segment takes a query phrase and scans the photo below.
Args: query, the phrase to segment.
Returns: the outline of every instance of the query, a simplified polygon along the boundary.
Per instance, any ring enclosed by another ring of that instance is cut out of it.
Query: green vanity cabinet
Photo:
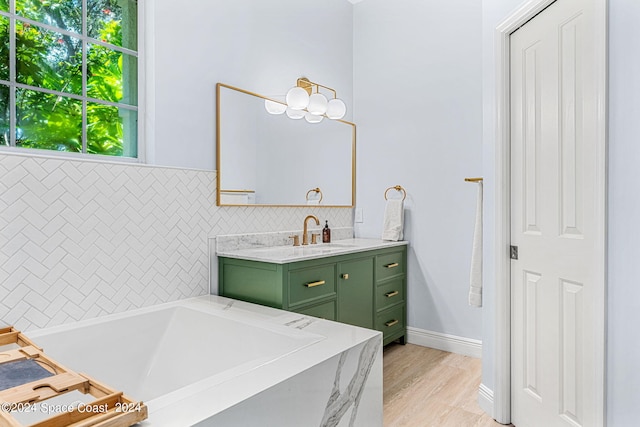
[[[219,287],[220,295],[304,314],[382,331],[384,335],[384,345],[398,339],[404,344],[406,329],[406,245],[318,258],[281,264],[233,258],[219,257]]]

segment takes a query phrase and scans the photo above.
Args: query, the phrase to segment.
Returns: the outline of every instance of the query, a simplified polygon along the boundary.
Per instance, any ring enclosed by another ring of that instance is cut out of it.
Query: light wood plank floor
[[[410,344],[404,346],[394,343],[384,348],[384,427],[504,427],[492,419],[481,410],[477,402],[478,389],[481,379],[481,360]]]

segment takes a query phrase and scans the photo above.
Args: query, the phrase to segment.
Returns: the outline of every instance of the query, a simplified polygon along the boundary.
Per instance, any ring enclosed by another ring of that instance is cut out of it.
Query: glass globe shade
[[[347,107],[342,100],[338,98],[334,98],[327,103],[327,116],[331,119],[335,120],[343,118],[347,111]]]
[[[306,90],[300,87],[293,87],[287,92],[286,97],[286,101],[287,105],[290,109],[297,110],[302,110],[306,108],[309,102],[309,95]]]
[[[293,108],[289,107],[286,110],[286,115],[290,118],[296,120],[300,119],[304,117],[306,113],[305,111],[301,110],[291,109]]]
[[[344,117],[346,113],[346,106],[342,100],[336,98],[328,101],[326,114],[328,118],[333,119],[340,119]]]
[[[266,111],[270,114],[279,115],[279,114],[283,114],[287,108],[288,107],[284,104],[277,102],[271,100],[265,99],[264,103]]]
[[[326,97],[322,94],[316,93],[309,96],[309,102],[307,108],[308,112],[314,115],[322,115],[326,112],[328,103]]]
[[[310,123],[319,123],[323,120],[324,116],[322,115],[315,115],[309,112],[307,112],[304,117],[305,117],[305,120]]]

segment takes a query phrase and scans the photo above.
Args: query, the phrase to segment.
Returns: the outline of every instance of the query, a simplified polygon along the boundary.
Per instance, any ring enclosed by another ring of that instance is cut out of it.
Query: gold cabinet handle
[[[395,319],[390,321],[389,321],[384,324],[388,327],[389,327],[393,326],[399,323],[399,320]]]
[[[385,267],[391,269],[389,268],[394,268],[399,266],[399,263],[395,262],[397,263],[393,263],[385,265]]]
[[[347,273],[344,274],[343,273],[341,277],[345,280],[348,280],[349,278],[349,274]]]
[[[309,288],[318,286],[323,285],[327,282],[323,280],[322,280],[320,281],[319,281],[308,283],[303,286],[305,286]]]
[[[389,298],[393,297],[399,294],[399,291],[396,290],[396,291],[389,292],[384,295],[388,298]]]

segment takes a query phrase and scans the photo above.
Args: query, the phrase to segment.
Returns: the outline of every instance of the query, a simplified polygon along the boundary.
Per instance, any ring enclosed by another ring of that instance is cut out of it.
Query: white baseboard
[[[412,327],[407,327],[407,340],[409,343],[437,349],[463,355],[477,358],[481,358],[482,352],[482,341],[463,337],[435,332]]]
[[[493,391],[481,383],[479,387],[478,396],[478,403],[481,409],[486,413],[493,418],[493,408],[494,402],[493,395]]]

